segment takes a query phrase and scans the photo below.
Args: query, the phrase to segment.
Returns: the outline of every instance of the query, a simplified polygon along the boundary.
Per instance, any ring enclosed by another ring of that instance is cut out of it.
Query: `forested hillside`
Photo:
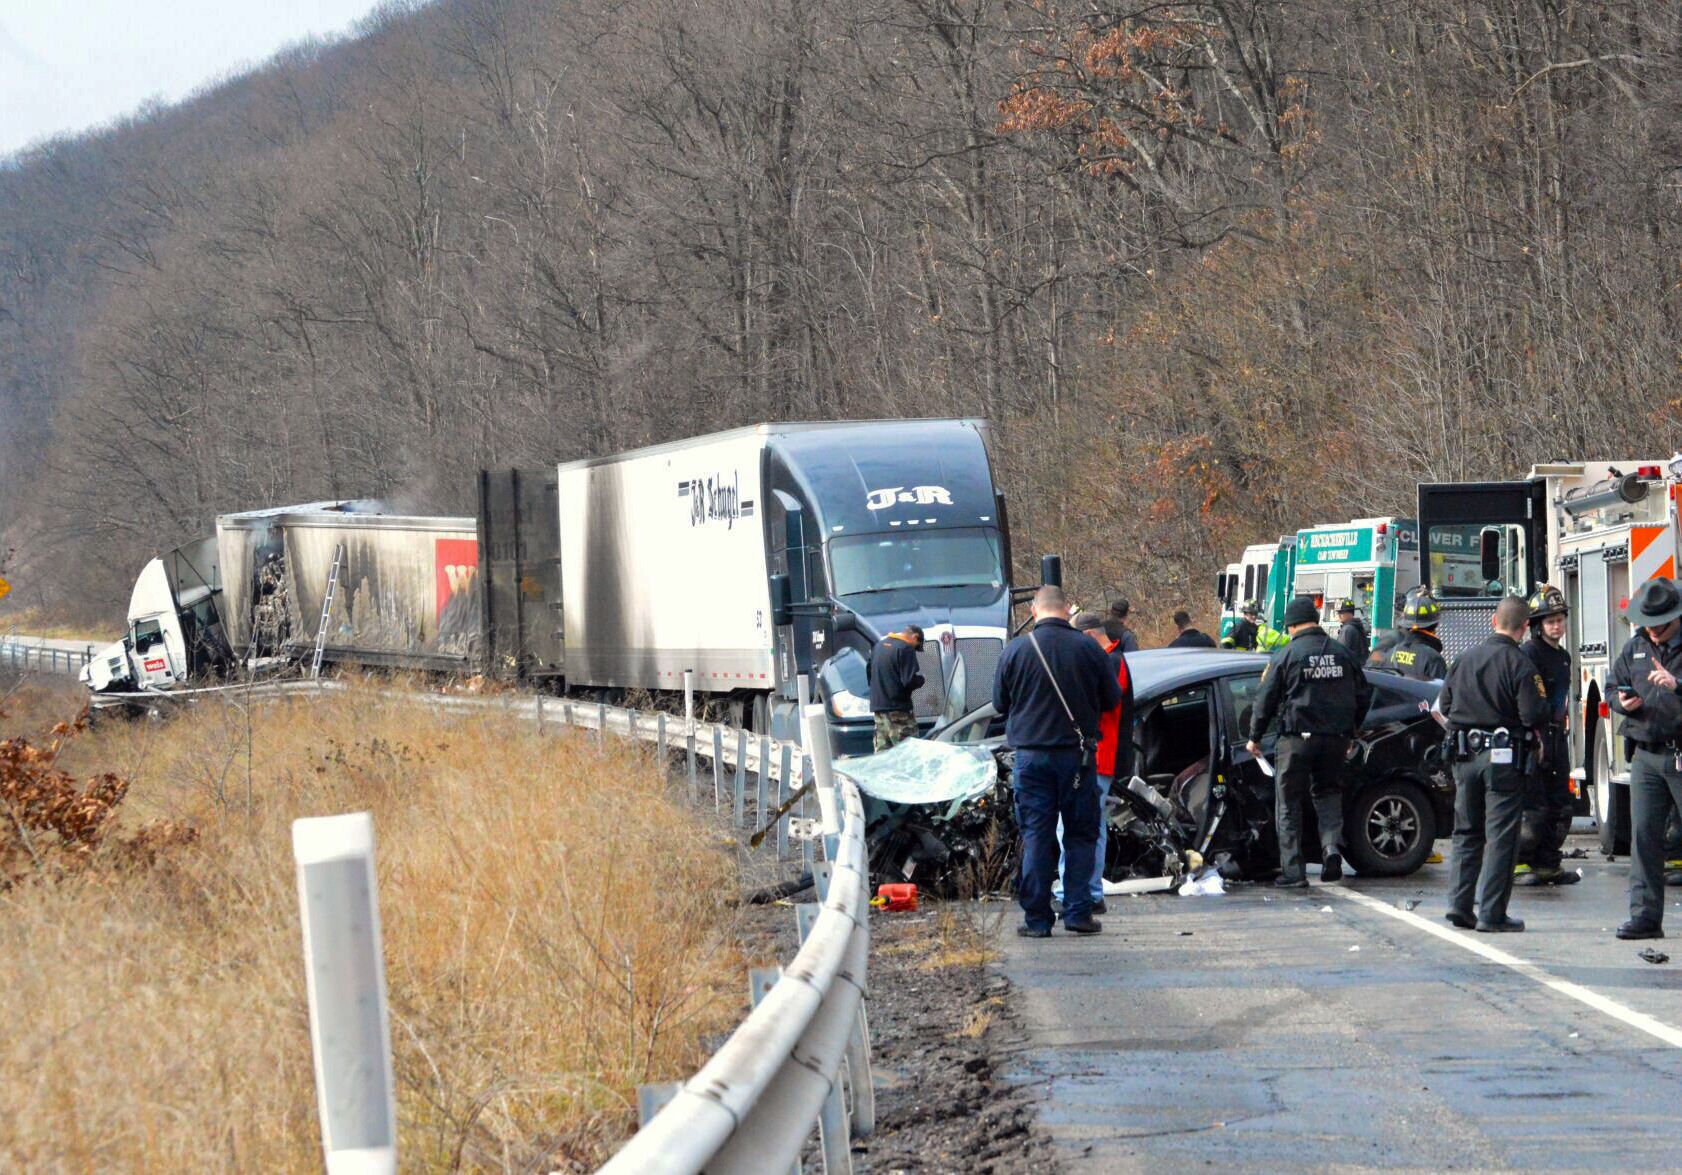
[[[1325,519],[1410,509],[1416,480],[1521,474],[1530,461],[1583,454],[1667,456],[1677,444],[1682,188],[1682,6],[1627,0],[1267,0],[1171,4],[978,0],[441,0],[385,10],[354,42],[303,48],[185,104],[0,165],[0,513],[24,601],[117,615],[140,561],[232,509],[336,495],[386,495],[419,509],[466,511],[478,466],[544,463],[766,419],[973,414],[991,419],[1018,529],[1017,551],[1065,550],[1078,587],[1120,586],[1152,610],[1205,603],[1213,571],[1245,542]]]

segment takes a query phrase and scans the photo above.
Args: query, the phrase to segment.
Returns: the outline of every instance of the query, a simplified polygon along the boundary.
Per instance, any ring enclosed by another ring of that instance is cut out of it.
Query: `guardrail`
[[[84,649],[66,648],[24,642],[12,637],[0,638],[0,665],[16,669],[33,669],[38,671],[76,675],[93,659],[98,650],[91,642]]]
[[[655,743],[661,754],[683,753],[692,797],[704,798],[697,758],[711,760],[714,804],[730,801],[733,824],[744,827],[747,773],[757,775],[756,820],[806,794],[817,798],[816,835],[798,836],[787,813],[777,817],[778,858],[798,838],[821,900],[794,907],[801,945],[787,966],[749,972],[751,1012],[701,1070],[687,1081],[639,1088],[640,1129],[601,1170],[612,1175],[635,1171],[668,1173],[789,1171],[817,1125],[824,1168],[831,1175],[851,1171],[851,1138],[868,1136],[875,1129],[868,1026],[864,1005],[869,943],[869,881],[862,798],[854,781],[833,769],[825,715],[820,705],[802,708],[808,749],[722,724],[561,699],[510,695],[487,697],[434,694],[428,702],[445,710],[512,712],[545,728],[552,723]],[[179,704],[218,699],[231,703],[346,690],[336,682],[294,680],[108,697],[112,703]],[[377,1122],[384,1109],[370,1104],[351,1115],[355,1121]],[[337,1140],[324,1119],[324,1144],[332,1155]],[[330,969],[317,948],[310,967]],[[381,690],[390,697],[414,698],[413,692]]]

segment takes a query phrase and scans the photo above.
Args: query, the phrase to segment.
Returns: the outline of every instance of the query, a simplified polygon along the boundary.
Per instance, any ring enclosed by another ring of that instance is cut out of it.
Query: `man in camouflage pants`
[[[881,752],[919,733],[912,707],[912,695],[925,681],[920,671],[918,656],[924,645],[924,634],[918,625],[906,625],[903,631],[888,634],[874,649],[868,667],[870,703],[875,725],[874,751]]]

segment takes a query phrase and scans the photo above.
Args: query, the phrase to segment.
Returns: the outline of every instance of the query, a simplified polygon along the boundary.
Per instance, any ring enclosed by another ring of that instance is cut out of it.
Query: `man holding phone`
[[[1614,664],[1608,678],[1609,708],[1623,716],[1620,733],[1636,745],[1630,762],[1631,862],[1629,885],[1630,918],[1615,931],[1619,939],[1663,938],[1665,829],[1671,803],[1682,805],[1682,694],[1678,693],[1682,667],[1682,593],[1671,579],[1658,578],[1641,585],[1629,602],[1625,615],[1636,631]]]

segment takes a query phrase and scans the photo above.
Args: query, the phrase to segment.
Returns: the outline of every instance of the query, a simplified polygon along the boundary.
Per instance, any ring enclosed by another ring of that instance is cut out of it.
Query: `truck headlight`
[[[846,690],[838,690],[830,694],[829,703],[831,712],[837,719],[857,719],[872,717],[868,698],[863,697]]]

